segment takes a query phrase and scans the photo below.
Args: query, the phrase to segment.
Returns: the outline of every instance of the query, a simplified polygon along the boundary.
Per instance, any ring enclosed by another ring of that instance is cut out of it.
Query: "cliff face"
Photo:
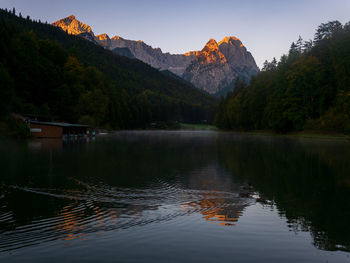
[[[136,58],[160,70],[168,70],[180,76],[182,75],[186,68],[194,58],[194,56],[177,55],[173,55],[168,53],[163,53],[160,48],[153,48],[142,41],[141,40],[137,41],[129,40],[116,36],[111,39],[111,44],[108,48],[112,50],[116,48],[123,48],[127,47]]]
[[[214,94],[232,84],[237,77],[248,80],[259,71],[252,55],[246,49],[238,38],[232,37],[226,37],[218,43],[214,39],[210,39],[209,41],[201,51],[191,51],[187,53],[174,55],[167,53],[163,53],[160,48],[153,48],[140,40],[138,41],[128,40],[118,36],[110,38],[107,34],[103,34],[95,36],[90,26],[84,24],[79,21],[72,15],[52,24],[61,28],[70,34],[78,35],[104,47],[113,51],[114,53],[138,59],[160,70],[168,70],[190,82],[195,86],[208,92]]]
[[[210,39],[209,41],[202,50],[187,68],[183,75],[184,79],[190,82],[195,86],[204,90],[210,93],[216,93],[220,86],[224,87],[230,84],[235,76],[231,72],[230,67],[224,55],[219,49],[219,47],[217,43],[214,39]]]
[[[259,70],[252,56],[243,45],[240,40],[234,37],[226,37],[218,43],[213,38],[209,41],[187,68],[183,74],[183,78],[198,87],[212,94],[218,93],[223,89],[230,85],[232,85],[236,78],[240,78],[248,81],[253,75],[257,74]]]

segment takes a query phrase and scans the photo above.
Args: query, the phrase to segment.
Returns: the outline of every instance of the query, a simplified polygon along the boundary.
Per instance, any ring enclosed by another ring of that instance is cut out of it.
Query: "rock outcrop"
[[[78,35],[104,47],[111,50],[116,54],[138,59],[162,71],[168,70],[190,82],[195,86],[208,92],[214,94],[233,86],[235,79],[240,78],[249,81],[252,75],[256,74],[259,70],[250,52],[248,52],[239,39],[235,37],[226,37],[218,43],[214,39],[210,39],[209,41],[201,51],[193,51],[183,54],[177,54],[163,53],[160,48],[153,48],[141,41],[128,40],[118,36],[110,38],[107,34],[103,34],[95,36],[90,26],[83,24],[72,15],[68,17],[57,21],[53,25],[58,27],[70,34]]]
[[[252,76],[258,73],[259,69],[256,64],[254,59],[250,52],[248,52],[239,39],[235,37],[226,37],[218,43],[214,39],[210,39],[209,41],[187,68],[183,75],[184,79],[190,82],[195,86],[204,90],[212,94],[218,93],[229,86],[234,87],[234,82],[238,77],[243,80],[249,81]]]
[[[105,34],[97,35],[96,37],[98,42],[103,46],[108,48],[111,44],[111,40],[108,35],[104,33]]]

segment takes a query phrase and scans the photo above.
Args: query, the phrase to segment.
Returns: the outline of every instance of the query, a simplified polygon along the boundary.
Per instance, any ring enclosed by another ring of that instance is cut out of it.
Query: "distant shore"
[[[274,137],[297,138],[323,139],[334,140],[346,140],[350,141],[350,135],[340,134],[341,133],[314,131],[307,131],[284,133],[277,133],[273,131],[269,130],[256,130],[252,131],[232,130],[219,130],[216,126],[207,124],[190,124],[180,123],[180,127],[173,129],[150,129],[138,130],[141,131],[160,131],[164,130],[171,131],[214,131],[226,133],[232,133],[244,135],[272,136]],[[119,132],[117,131],[109,131],[103,130],[102,134],[108,133]]]
[[[350,135],[332,132],[312,131],[288,132],[290,133],[277,133],[273,131],[267,130],[245,131],[224,130],[224,132],[234,132],[244,134],[259,135],[274,136],[278,136],[292,138],[304,138],[321,139],[342,140],[350,140]]]

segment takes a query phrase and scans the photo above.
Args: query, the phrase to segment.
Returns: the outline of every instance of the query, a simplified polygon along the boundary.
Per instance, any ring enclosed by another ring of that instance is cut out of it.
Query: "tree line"
[[[221,99],[215,121],[216,125],[220,128],[225,129],[252,130],[273,130],[277,132],[284,132],[310,130],[333,132],[350,133],[350,22],[344,25],[337,21],[332,21],[320,25],[317,29],[313,40],[305,41],[300,37],[297,41],[293,42],[287,55],[283,55],[278,62],[274,57],[271,62],[265,61],[262,71],[247,85],[242,81],[237,81],[235,90]]]

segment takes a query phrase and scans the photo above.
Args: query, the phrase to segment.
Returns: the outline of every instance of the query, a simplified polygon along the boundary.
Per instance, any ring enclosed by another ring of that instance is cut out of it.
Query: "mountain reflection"
[[[167,221],[188,215],[200,214],[203,220],[225,226],[234,226],[245,208],[253,203],[254,199],[249,197],[240,197],[242,186],[233,182],[231,176],[214,164],[208,166],[188,172],[182,171],[182,175],[173,177],[173,182],[162,179],[151,180],[148,187],[140,188],[120,188],[102,183],[94,184],[77,180],[73,178],[67,178],[67,184],[71,189],[32,188],[28,187],[12,186],[6,188],[7,193],[2,200],[2,213],[11,212],[12,216],[8,217],[2,221],[2,229],[0,243],[0,251],[6,251],[21,248],[25,239],[26,247],[44,242],[60,239],[70,242],[74,240],[86,240],[106,231],[124,229]],[[31,200],[41,204],[40,210],[35,210],[28,209],[24,216],[20,203],[15,204],[11,201],[23,199]],[[53,207],[57,208],[53,212],[49,209]],[[45,215],[41,211],[46,211]]]
[[[203,191],[200,201],[190,202],[186,204],[186,208],[190,210],[193,209],[202,214],[202,218],[212,223],[214,222],[224,226],[234,226],[238,219],[242,215],[244,208],[253,203],[254,199],[249,196],[249,192],[245,192],[245,198],[239,197],[244,192],[243,187],[244,186],[233,182],[233,177],[228,175],[228,173],[217,165],[211,163],[211,165],[196,171],[189,173],[186,179],[186,188],[195,189],[199,189]]]
[[[221,225],[226,226],[234,226],[240,216],[241,216],[244,209],[249,204],[247,203],[244,204],[236,203],[228,205],[226,204],[225,199],[217,198],[213,199],[212,197],[207,199],[203,199],[197,202],[190,203],[184,206],[192,210],[193,208],[201,213],[203,216],[202,218],[210,222],[210,223],[217,222]]]

